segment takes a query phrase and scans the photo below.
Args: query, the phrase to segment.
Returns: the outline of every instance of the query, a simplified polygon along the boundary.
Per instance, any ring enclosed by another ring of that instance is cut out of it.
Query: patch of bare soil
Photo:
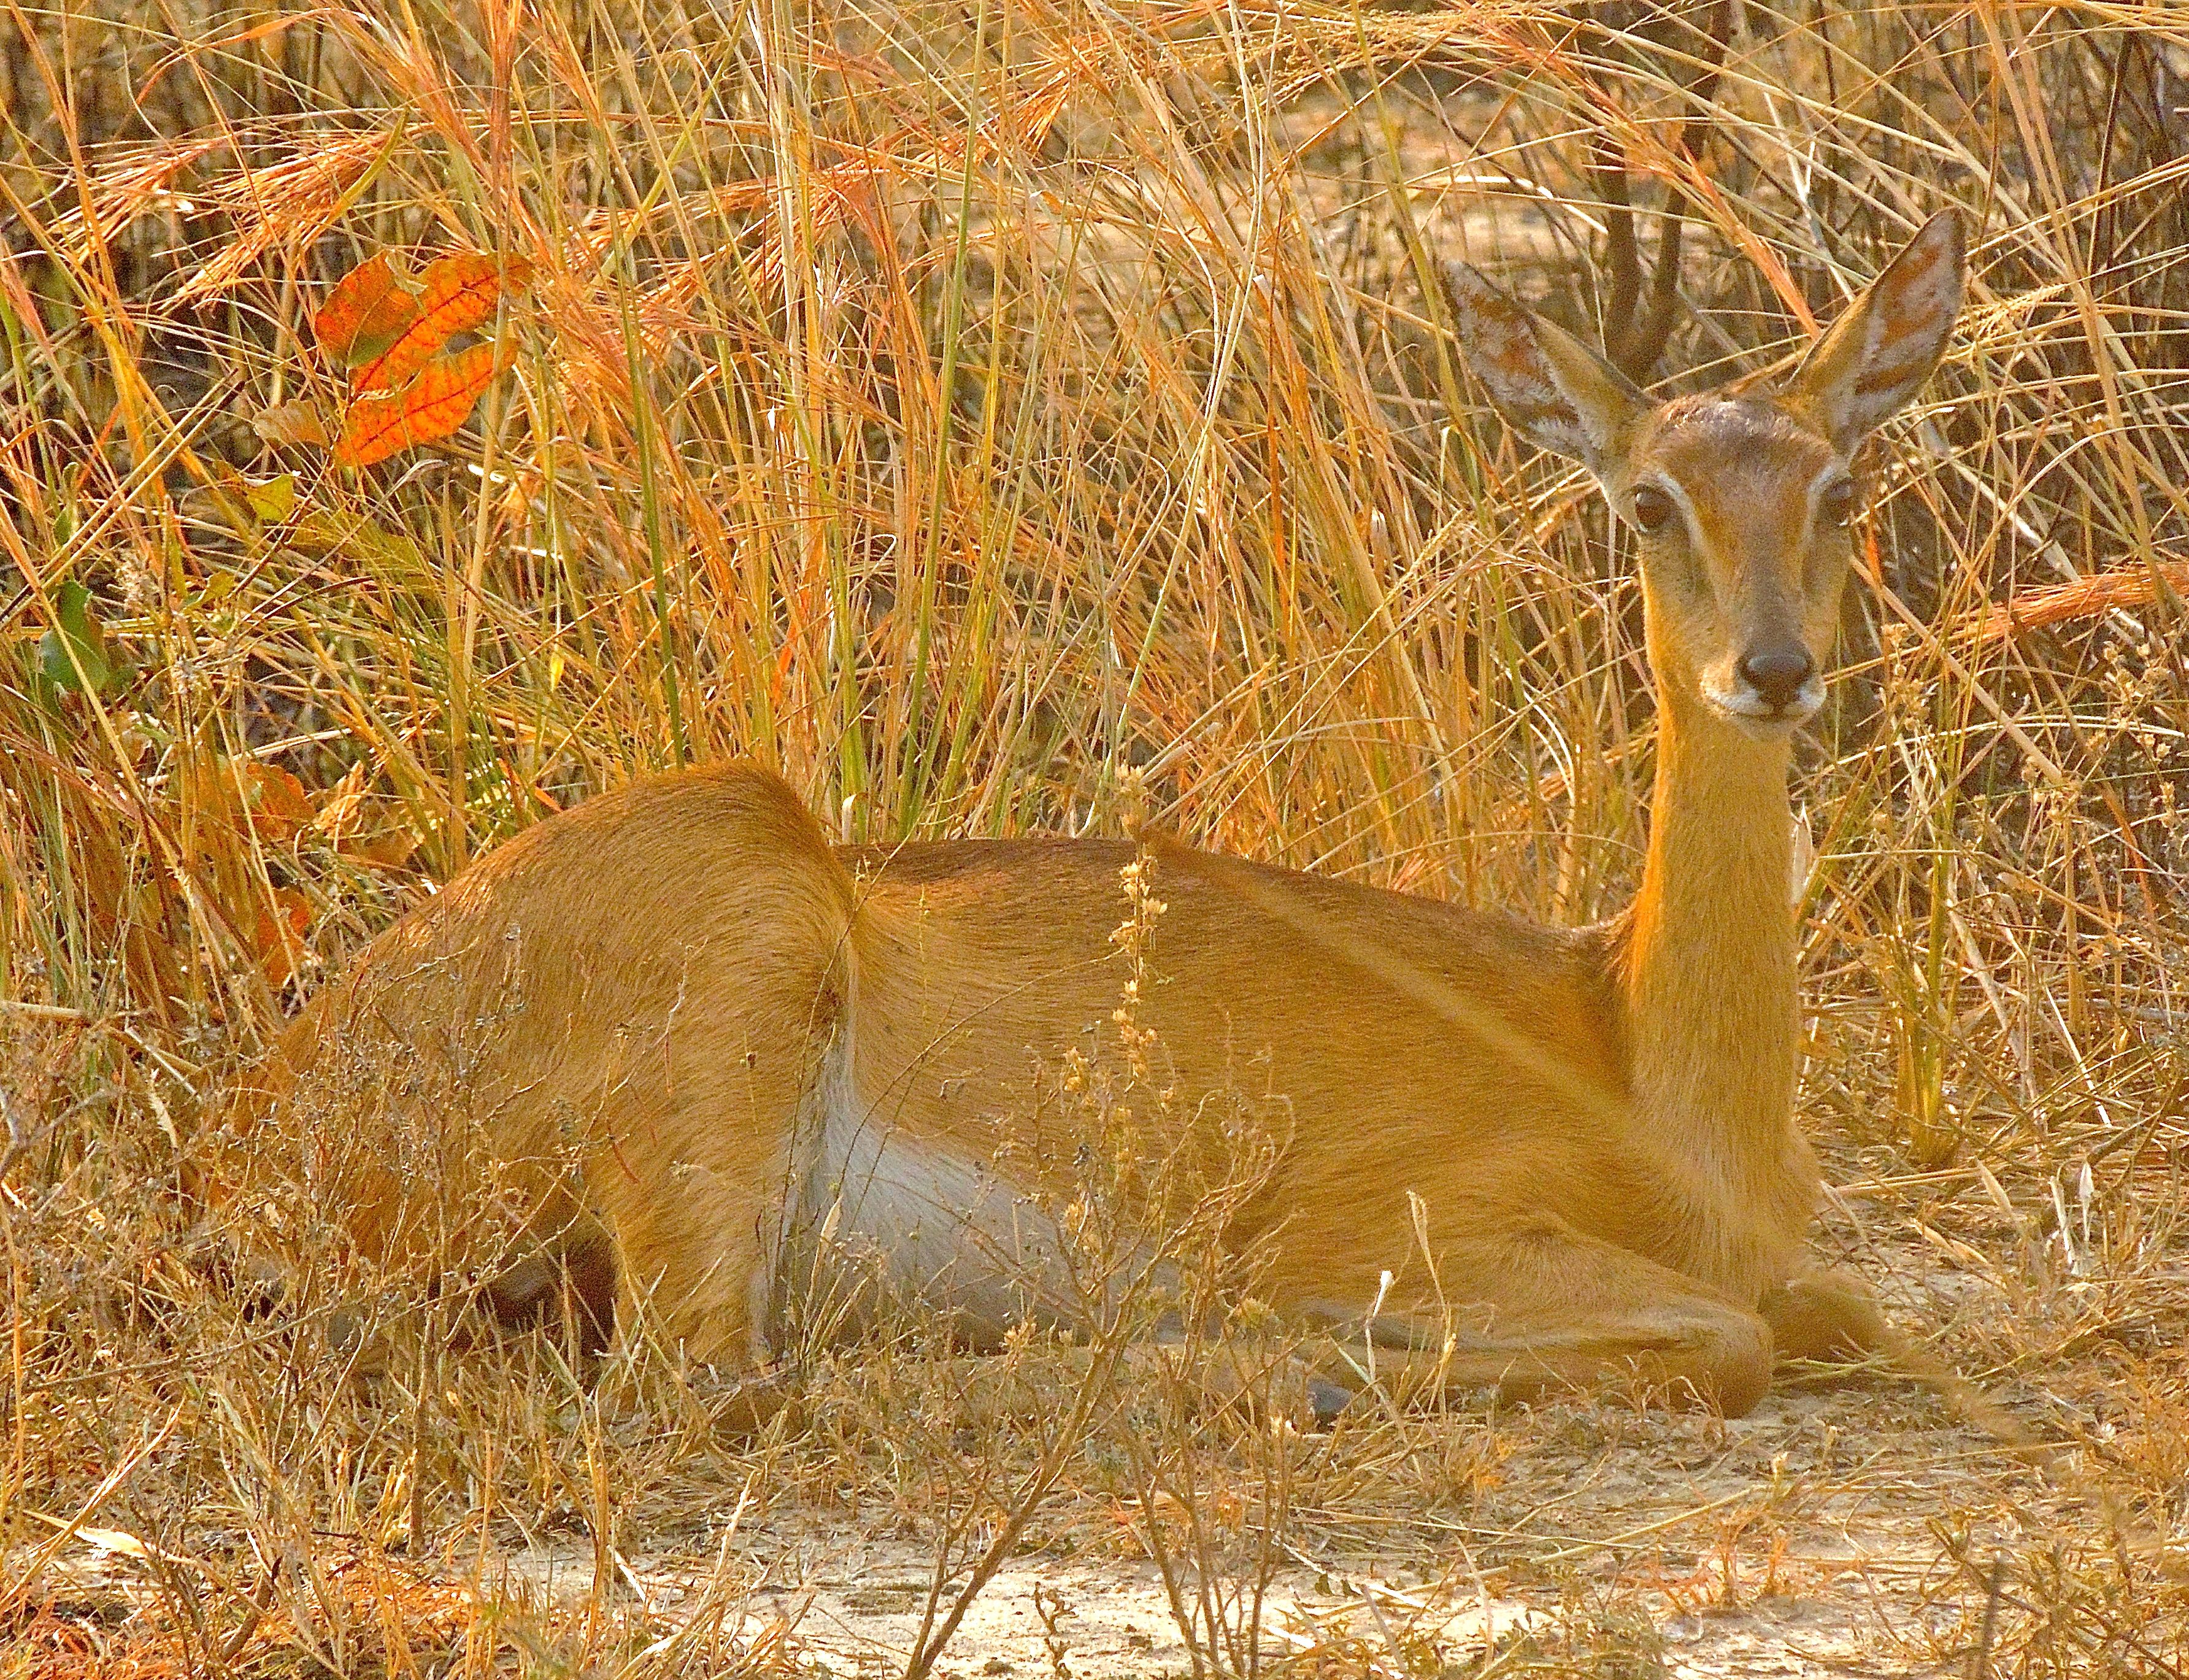
[[[1515,1652],[1575,1671],[1694,1676],[1931,1673],[1979,1638],[1989,1595],[1983,1559],[2013,1539],[2017,1502],[2049,1499],[2033,1477],[2008,1469],[1983,1437],[1944,1423],[1927,1400],[1865,1391],[1775,1395],[1746,1419],[1638,1416],[1584,1404],[1416,1425],[1495,1444],[1496,1496],[1480,1519],[1303,1511],[1263,1596],[1261,1653],[1332,1672],[1459,1673]],[[620,1589],[661,1626],[679,1626],[738,1581],[726,1631],[734,1648],[788,1643],[811,1672],[851,1676],[902,1672],[921,1634],[935,1578],[933,1546],[851,1516],[792,1508],[710,1534],[619,1558]],[[936,1672],[951,1675],[1073,1675],[1082,1680],[1194,1672],[1160,1569],[1137,1552],[1122,1513],[1069,1500],[976,1599]],[[593,1591],[594,1558],[584,1544],[518,1549],[506,1558],[512,1580],[575,1607]],[[1952,1538],[1974,1565],[1959,1568],[1943,1548],[1937,1524],[1989,1513]],[[1423,1439],[1419,1451],[1440,1458],[1445,1444]]]

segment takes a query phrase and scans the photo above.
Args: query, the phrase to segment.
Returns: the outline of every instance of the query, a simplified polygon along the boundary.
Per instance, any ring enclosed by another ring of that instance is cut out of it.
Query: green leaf
[[[82,582],[71,579],[62,585],[54,597],[55,625],[42,636],[39,646],[40,669],[46,679],[58,687],[73,692],[104,692],[119,684],[126,669],[110,657],[102,628],[92,611],[90,591]]]
[[[246,501],[254,515],[266,523],[279,523],[291,517],[298,501],[297,478],[291,472],[265,481],[255,483],[246,478],[241,480]]]

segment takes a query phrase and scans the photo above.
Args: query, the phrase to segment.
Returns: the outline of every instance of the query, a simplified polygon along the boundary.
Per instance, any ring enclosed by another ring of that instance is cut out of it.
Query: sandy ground
[[[1431,1427],[1462,1431],[1495,1427],[1509,1451],[1498,1469],[1507,1524],[1304,1512],[1266,1592],[1264,1658],[1327,1659],[1329,1673],[1435,1673],[1514,1651],[1575,1661],[1552,1672],[1710,1676],[1927,1674],[1979,1637],[1987,1593],[1980,1575],[1954,1569],[1929,1524],[1950,1511],[1988,1504],[2004,1467],[1979,1436],[1947,1423],[1921,1395],[1873,1389],[1776,1395],[1744,1420],[1637,1416],[1576,1404],[1489,1422],[1457,1416]],[[733,1585],[734,1609],[723,1625],[737,1647],[789,1646],[811,1672],[855,1677],[902,1672],[929,1603],[932,1551],[855,1516],[831,1520],[792,1512],[732,1526],[727,1508],[687,1542],[620,1558],[621,1591],[657,1626],[678,1626]],[[1044,1526],[975,1602],[936,1671],[945,1675],[1072,1675],[1082,1680],[1191,1673],[1191,1659],[1156,1565],[1114,1543],[1098,1557],[1101,1513],[1080,1509]],[[508,1553],[512,1583],[568,1604],[581,1602],[593,1581],[592,1553],[584,1544]],[[1972,1536],[1977,1554],[2005,1536]]]

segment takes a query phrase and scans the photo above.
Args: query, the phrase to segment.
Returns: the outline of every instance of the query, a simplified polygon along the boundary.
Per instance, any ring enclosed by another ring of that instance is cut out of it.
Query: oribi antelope
[[[1799,1042],[1788,783],[1790,736],[1817,709],[1850,552],[1858,443],[1916,393],[1950,335],[1963,290],[1962,237],[1951,212],[1932,219],[1787,376],[1653,402],[1609,362],[1458,266],[1447,275],[1457,336],[1479,384],[1524,438],[1584,464],[1638,546],[1659,727],[1651,833],[1638,897],[1609,920],[1570,931],[1173,846],[1164,849],[1150,1017],[1189,1100],[1242,1068],[1289,1106],[1289,1138],[1236,1234],[1269,1249],[1261,1293],[1278,1312],[1327,1325],[1376,1315],[1380,1337],[1437,1349],[1444,1380],[1521,1395],[1611,1382],[1745,1411],[1768,1389],[1775,1357],[1859,1355],[1892,1335],[1860,1290],[1812,1270],[1803,1247],[1821,1179],[1792,1116]],[[392,1052],[438,1070],[502,1168],[536,1175],[535,1227],[599,1316],[642,1298],[659,1327],[718,1363],[766,1359],[781,1279],[803,1230],[880,1259],[891,1284],[933,1301],[977,1341],[1008,1328],[1058,1233],[997,1146],[1003,1117],[1023,1107],[1029,1058],[1058,1055],[1116,1007],[1123,844],[1044,837],[874,847],[834,846],[783,780],[747,762],[642,780],[544,821],[485,857],[384,934],[295,1021],[233,1111],[237,1127],[311,1113],[304,1146],[322,1157],[359,1142],[343,1111],[346,1072]],[[369,1253],[418,1240],[400,1153],[340,1182],[341,1219]],[[548,1275],[535,1260],[502,1274],[489,1298],[515,1311]]]

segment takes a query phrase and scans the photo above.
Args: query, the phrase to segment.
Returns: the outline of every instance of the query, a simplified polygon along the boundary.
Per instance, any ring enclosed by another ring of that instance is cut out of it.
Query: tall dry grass
[[[1128,768],[1188,838],[1262,857],[1574,923],[1613,908],[1635,874],[1652,727],[1626,557],[1576,476],[1517,450],[1473,408],[1440,330],[1430,266],[1462,254],[1585,327],[1604,287],[1604,220],[1587,142],[1609,134],[1689,218],[1670,366],[1705,377],[1791,354],[1932,209],[1958,202],[1978,234],[1966,326],[1920,409],[1878,447],[1836,700],[1798,772],[1818,855],[1804,907],[1813,1031],[1803,1110],[1838,1162],[1879,1183],[1958,1186],[1961,1205],[1915,1219],[1938,1253],[2006,1293],[2013,1317],[1961,1330],[1955,1356],[2005,1382],[2070,1352],[2112,1349],[2141,1400],[2104,1422],[2114,1468],[2147,1491],[2180,1472],[2179,1178],[2189,1099],[2184,1010],[2181,580],[2189,555],[2189,14],[2171,5],[1739,8],[1699,154],[1682,150],[1701,38],[1678,20],[1516,3],[1366,10],[1311,4],[604,5],[580,0],[238,8],[182,0],[8,14],[0,380],[0,1089],[6,1093],[5,1627],[29,1628],[71,1522],[110,1532],[200,1672],[251,1660],[274,1628],[338,1669],[394,1661],[387,1627],[443,1626],[391,1557],[523,1525],[611,1536],[721,1494],[858,1485],[909,1510],[939,1494],[876,1444],[939,1403],[883,1382],[744,1457],[712,1441],[704,1382],[640,1348],[587,1391],[539,1362],[453,1367],[421,1343],[397,1400],[361,1404],[238,1294],[197,1276],[180,1183],[203,1098],[298,995],[436,880],[550,811],[649,768],[741,752],[779,766],[848,838],[1111,828]],[[536,275],[498,323],[515,363],[459,438],[357,473],[252,430],[265,410],[337,394],[308,324],[334,278],[376,252],[421,262],[458,248],[521,256]],[[2067,1672],[2110,1638],[2134,1582],[2073,1533],[2077,1581],[1984,1636],[2030,1674]],[[546,1608],[449,1639],[671,1670],[704,1660],[704,1616],[654,1650],[603,1598],[577,1626]]]

